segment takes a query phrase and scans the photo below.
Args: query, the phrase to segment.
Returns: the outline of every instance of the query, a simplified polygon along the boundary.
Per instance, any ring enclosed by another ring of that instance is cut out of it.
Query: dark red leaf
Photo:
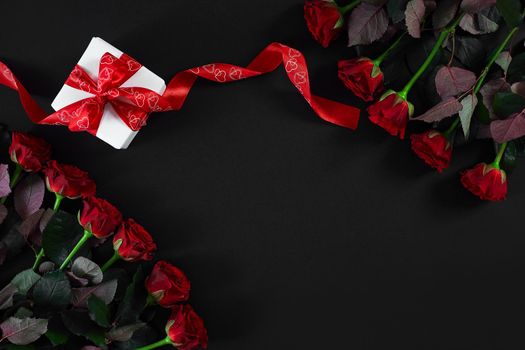
[[[525,135],[525,109],[519,113],[513,114],[506,119],[502,120],[498,120],[492,121],[490,125],[490,129],[492,137],[496,142],[501,143],[507,142],[515,139]]]
[[[423,114],[413,119],[428,122],[434,122],[439,121],[447,117],[449,117],[457,113],[462,109],[462,105],[457,99],[452,97],[448,97],[447,99],[441,102],[427,111]]]
[[[462,68],[443,66],[437,73],[435,79],[436,88],[439,95],[443,98],[457,95],[467,91],[476,83],[476,75],[472,72]]]
[[[482,97],[484,106],[485,106],[489,113],[489,117],[492,119],[497,119],[494,111],[493,106],[494,97],[497,92],[501,92],[510,91],[510,86],[504,78],[497,78],[490,81],[484,84],[480,90]]]
[[[463,0],[461,4],[461,9],[469,13],[476,13],[486,8],[496,5],[497,0]]]
[[[387,30],[389,21],[385,10],[381,6],[377,6],[366,3],[362,3],[353,10],[349,18],[348,32],[349,42],[348,46],[351,46],[365,44],[369,44],[381,38]]]
[[[425,4],[423,0],[410,0],[407,5],[405,12],[405,20],[408,32],[412,37],[417,38],[421,38],[421,25],[423,21],[425,13]]]

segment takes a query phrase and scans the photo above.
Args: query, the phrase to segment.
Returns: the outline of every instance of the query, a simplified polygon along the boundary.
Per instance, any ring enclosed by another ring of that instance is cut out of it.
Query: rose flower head
[[[336,3],[332,1],[320,0],[306,0],[304,6],[304,16],[309,30],[316,41],[326,48],[341,33],[344,23],[343,18]]]
[[[105,200],[91,196],[83,200],[83,207],[79,214],[79,221],[82,227],[87,231],[92,233],[96,237],[100,239],[108,237],[114,233],[118,226],[122,221],[122,215],[118,209]]]
[[[189,304],[173,306],[171,315],[168,320],[166,327],[166,332],[173,345],[180,350],[207,349],[208,340],[207,331],[201,318],[200,318]]]
[[[157,247],[150,234],[139,224],[132,219],[128,219],[121,223],[121,224],[113,239],[113,246],[115,250],[123,260],[131,262],[142,260],[146,261],[151,260]]]
[[[151,273],[146,279],[145,284],[148,293],[156,300],[158,304],[164,307],[170,308],[181,302],[187,301],[189,297],[190,287],[190,283],[187,277],[181,270],[165,261],[158,261],[155,265]]]
[[[383,81],[383,74],[378,66],[369,58],[361,57],[347,60],[342,60],[338,62],[338,78],[342,81],[346,88],[353,92],[356,96],[367,102],[373,101],[378,94],[382,92],[384,88]]]
[[[507,179],[505,171],[496,167],[491,164],[480,163],[475,166],[461,173],[461,183],[469,191],[483,200],[496,201],[500,201],[505,199],[507,191]]]
[[[402,139],[404,138],[405,132],[409,117],[413,115],[413,105],[407,101],[405,97],[392,90],[388,90],[380,99],[380,100],[369,106],[367,110],[370,120],[384,129],[393,136],[398,136]]]
[[[440,172],[449,166],[451,160],[453,147],[448,138],[442,133],[436,130],[432,130],[417,134],[411,135],[411,147],[414,153],[426,163],[426,164]]]
[[[91,196],[95,194],[96,190],[96,186],[94,181],[90,179],[88,173],[74,166],[66,164],[61,164],[51,159],[47,164],[43,171],[48,190],[64,197],[72,199]]]
[[[37,172],[41,170],[46,162],[51,159],[51,146],[43,139],[27,134],[19,132],[12,132],[12,141],[9,150],[9,154],[12,161],[20,166],[25,172]]]

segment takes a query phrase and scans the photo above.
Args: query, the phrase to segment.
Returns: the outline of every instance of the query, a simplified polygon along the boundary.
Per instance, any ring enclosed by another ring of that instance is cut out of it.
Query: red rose
[[[481,163],[461,173],[461,182],[464,187],[475,195],[484,200],[499,201],[504,200],[507,192],[507,184],[505,171],[485,163]]]
[[[373,100],[384,89],[383,82],[383,74],[378,66],[375,65],[373,61],[367,58],[356,58],[354,59],[338,61],[338,74],[339,78],[348,89],[352,91],[355,95],[368,102]]]
[[[158,261],[155,265],[151,273],[148,277],[145,282],[146,289],[155,299],[159,305],[169,308],[181,302],[189,300],[190,284],[188,279],[181,270],[165,261]]]
[[[433,168],[437,169],[440,172],[449,166],[452,154],[452,146],[451,144],[445,135],[435,130],[431,130],[423,133],[411,135],[411,147],[414,153],[419,157],[427,164]]]
[[[12,142],[9,149],[9,153],[12,161],[21,166],[26,172],[37,172],[41,170],[46,162],[51,158],[51,147],[45,140],[20,132],[12,132]]]
[[[369,114],[369,119],[374,123],[378,125],[394,136],[400,135],[398,136],[403,140],[409,116],[412,114],[413,108],[411,104],[405,99],[393,91],[385,95],[378,101],[368,107],[367,111]]]
[[[118,252],[119,256],[125,261],[151,260],[157,247],[150,234],[140,225],[132,219],[126,219],[120,226],[113,239],[114,250]]]
[[[172,312],[166,326],[166,332],[173,345],[180,350],[206,349],[208,341],[207,331],[202,320],[188,303],[183,305],[177,305],[172,308]]]
[[[343,23],[343,18],[337,6],[333,1],[313,0],[306,0],[304,7],[304,16],[308,28],[315,40],[321,44],[325,48],[338,36],[342,29]]]
[[[79,215],[79,220],[82,227],[86,230],[90,232],[96,237],[100,239],[105,238],[113,234],[122,220],[122,215],[118,209],[108,202],[102,199],[94,197],[87,197],[83,202],[83,208]]]
[[[53,160],[50,160],[47,164],[43,171],[45,176],[47,188],[51,191],[65,197],[72,199],[91,196],[95,194],[96,190],[96,186],[93,180],[90,179],[88,173],[74,166],[65,164],[60,164]]]

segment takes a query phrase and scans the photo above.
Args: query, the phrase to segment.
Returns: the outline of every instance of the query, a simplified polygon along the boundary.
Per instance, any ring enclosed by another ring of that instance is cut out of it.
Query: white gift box
[[[100,124],[96,134],[97,137],[117,149],[126,149],[134,138],[138,132],[131,129],[125,124],[117,113],[113,109],[110,104],[106,104]],[[78,65],[85,70],[90,77],[96,82],[98,77],[100,60],[105,53],[109,53],[120,58],[124,53],[100,38],[93,37],[86,50],[80,59]],[[142,87],[156,92],[162,95],[166,88],[164,80],[145,67],[143,65],[137,72],[121,85],[121,87]],[[80,100],[93,97],[90,93],[65,85],[61,89],[51,105],[55,111],[74,103]]]

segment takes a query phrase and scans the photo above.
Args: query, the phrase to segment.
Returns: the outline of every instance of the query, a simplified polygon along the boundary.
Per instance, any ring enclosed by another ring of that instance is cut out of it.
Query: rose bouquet
[[[0,157],[0,266],[26,249],[33,249],[35,256],[33,265],[24,267],[0,291],[0,347],[10,349],[38,349],[55,348],[91,350],[100,349],[151,349],[167,345],[183,350],[207,348],[207,333],[202,320],[188,303],[191,283],[181,270],[165,261],[158,261],[152,268],[146,263],[152,259],[157,246],[148,231],[132,219],[125,219],[117,208],[104,199],[95,197],[96,185],[86,172],[74,166],[63,164],[51,159],[51,147],[45,140],[23,133],[14,132],[2,148],[6,157]],[[154,320],[167,319],[164,330],[160,333],[154,326]],[[69,201],[68,206],[79,209],[72,212],[60,209],[64,200]],[[94,262],[104,257],[105,262],[100,265]],[[45,203],[53,204],[51,208],[46,209]],[[147,262],[138,266],[132,262]],[[46,189],[51,195],[46,198]],[[4,136],[9,134],[3,129]]]
[[[382,50],[371,58],[366,55],[339,61],[338,74],[344,86],[365,102],[372,102],[367,111],[370,121],[394,136],[404,139],[409,120],[430,123],[432,128],[422,133],[413,133],[410,137],[412,151],[428,165],[440,172],[449,167],[454,149],[461,144],[479,139],[492,139],[496,156],[488,163],[481,163],[461,173],[461,184],[473,194],[484,200],[502,201],[507,193],[507,175],[511,172],[517,157],[525,155],[525,54],[523,50],[523,39],[517,34],[525,16],[524,5],[520,0],[489,0],[485,1],[457,0],[432,1],[428,0],[357,0],[341,7],[333,1],[307,0],[304,7],[306,23],[315,40],[326,47],[339,36],[346,23],[348,30],[348,46],[357,48],[360,53],[367,50],[362,45],[369,45],[370,53]],[[407,81],[396,81],[396,73],[405,67],[411,76]],[[410,96],[416,84],[422,101],[411,100]],[[383,66],[391,67],[383,72]],[[412,102],[418,102],[415,108]]]

